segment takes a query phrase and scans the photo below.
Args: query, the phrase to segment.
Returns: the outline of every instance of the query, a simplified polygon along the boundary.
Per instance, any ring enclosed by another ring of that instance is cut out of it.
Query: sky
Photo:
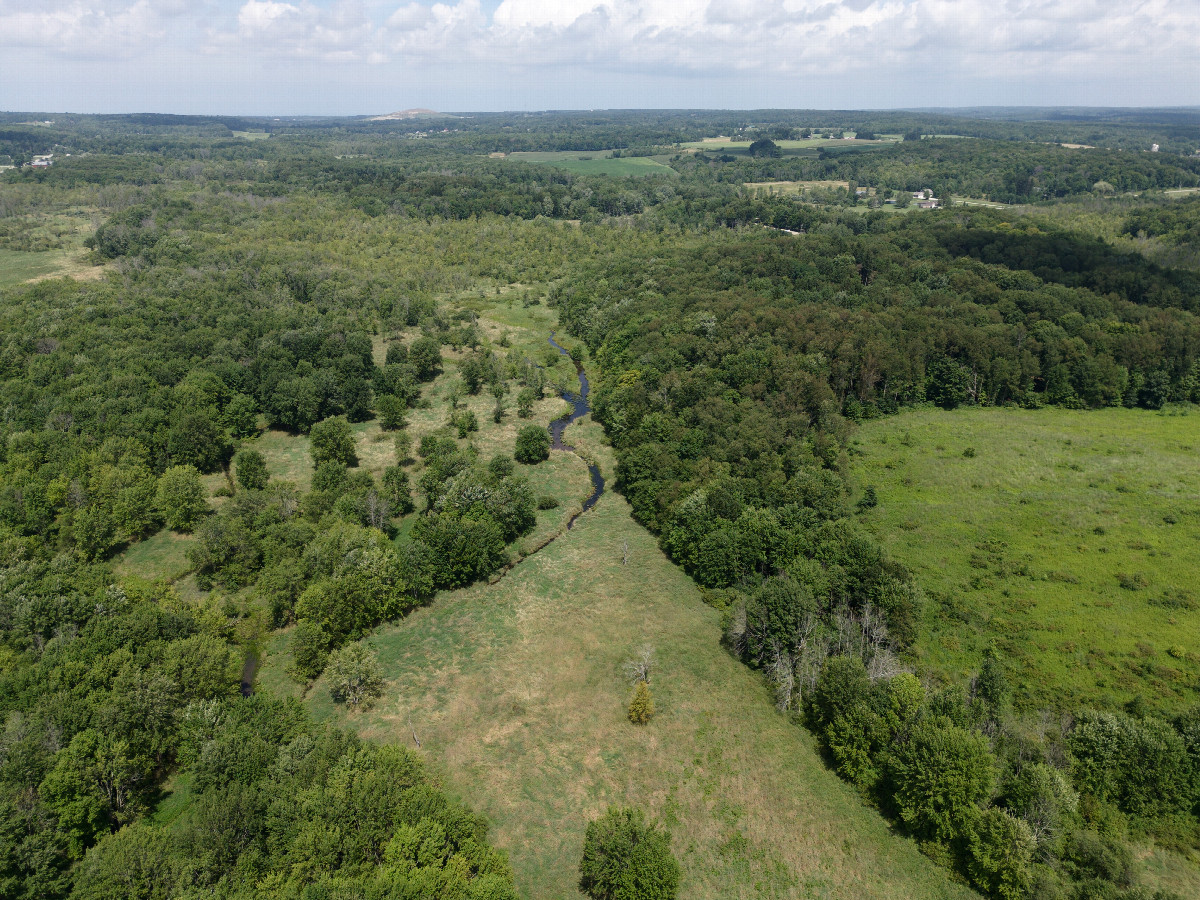
[[[62,112],[153,112],[243,115],[363,115],[420,107],[446,111],[617,108],[879,108],[981,105],[1200,106],[1200,0],[645,0],[114,0],[0,0],[0,110]]]

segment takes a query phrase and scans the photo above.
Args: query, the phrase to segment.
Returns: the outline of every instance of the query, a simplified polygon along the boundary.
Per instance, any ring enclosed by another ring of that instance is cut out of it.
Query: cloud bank
[[[331,85],[360,90],[358,101],[396,91],[396,105],[429,97],[398,95],[413,86],[461,109],[490,108],[497,96],[579,96],[578,106],[594,105],[597,92],[617,106],[712,105],[756,106],[796,97],[789,105],[821,105],[819,92],[863,97],[857,105],[914,105],[928,102],[1200,104],[1200,2],[1091,0],[549,0],[428,2],[222,0],[42,0],[37,4],[0,0],[0,59],[0,107],[13,108],[17,98],[3,85],[26,86],[23,64],[40,57],[39,77],[72,92],[72,80],[110,71],[112,89],[137,92],[136,70],[156,73],[164,91],[177,71],[175,89],[192,103],[205,87],[251,78],[264,98],[325,98]],[[729,104],[722,83],[753,94]],[[714,87],[723,103],[703,102]],[[279,111],[351,112],[346,108]]]

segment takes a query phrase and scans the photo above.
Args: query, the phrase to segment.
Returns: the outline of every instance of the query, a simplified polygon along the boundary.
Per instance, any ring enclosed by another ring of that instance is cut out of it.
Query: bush
[[[412,436],[406,431],[401,431],[395,435],[394,442],[394,446],[397,464],[403,464],[411,460],[412,444]]]
[[[479,430],[478,420],[474,412],[470,410],[461,410],[452,414],[451,419],[451,425],[456,429],[459,439],[464,438],[470,433]]]
[[[386,394],[376,398],[376,408],[382,430],[397,430],[406,427],[407,423],[406,414],[408,407],[402,398],[390,394]]]
[[[383,671],[374,652],[361,642],[346,646],[330,655],[325,671],[332,698],[338,702],[344,702],[352,706],[366,705],[383,694],[384,682]]]
[[[648,824],[640,810],[612,807],[599,819],[589,823],[585,837],[580,869],[580,890],[594,900],[672,900],[678,895],[679,867],[670,849],[670,834],[652,823]]]
[[[234,463],[237,481],[240,487],[247,490],[262,490],[267,486],[269,475],[264,457],[258,451],[250,450],[242,450],[235,456]]]
[[[309,621],[301,621],[296,627],[293,633],[291,643],[295,674],[304,679],[313,679],[320,675],[326,665],[330,640],[329,636],[319,624]]]
[[[638,725],[645,724],[653,717],[655,711],[651,694],[648,684],[644,681],[639,681],[628,709],[628,717],[631,722]]]
[[[970,857],[968,869],[975,885],[988,895],[1006,900],[1020,900],[1025,897],[1031,882],[1032,854],[1036,844],[1028,825],[1004,810],[994,807],[982,813],[970,840]]]
[[[337,416],[320,421],[313,425],[310,434],[310,450],[315,467],[327,462],[334,462],[344,466],[350,466],[356,461],[354,437],[347,419],[343,416]]]
[[[540,426],[530,425],[522,428],[517,435],[514,452],[514,457],[516,461],[526,464],[533,465],[548,459],[550,446],[550,437],[547,429]]]
[[[398,466],[392,466],[385,469],[382,478],[383,495],[395,513],[401,515],[405,515],[413,511],[414,506],[412,498],[408,473]]]
[[[415,369],[418,379],[422,381],[432,380],[441,370],[440,342],[435,338],[427,335],[414,341],[409,349],[408,360]]]
[[[539,495],[537,499],[537,506],[539,510],[549,510],[557,508],[560,504],[558,499],[556,497],[549,495]]]
[[[198,471],[191,465],[171,466],[158,478],[156,501],[159,510],[169,528],[176,531],[189,532],[195,527],[207,512],[205,495]]]
[[[909,740],[896,748],[891,759],[891,776],[895,790],[893,799],[902,819],[920,836],[948,842],[967,835],[978,804],[988,798],[993,784],[993,758],[984,735],[954,725],[945,719],[932,719],[920,723],[912,729]]]
[[[511,475],[514,470],[514,461],[511,457],[504,454],[497,454],[488,462],[488,469],[490,473],[498,479],[502,479]]]
[[[811,622],[817,611],[817,604],[808,587],[785,575],[767,579],[747,604],[746,615],[746,650],[751,659],[760,666],[768,666],[780,652],[789,650],[797,644],[805,627],[811,627]]]
[[[517,410],[519,418],[527,418],[531,417],[534,403],[537,398],[535,391],[531,388],[525,387],[517,394]]]

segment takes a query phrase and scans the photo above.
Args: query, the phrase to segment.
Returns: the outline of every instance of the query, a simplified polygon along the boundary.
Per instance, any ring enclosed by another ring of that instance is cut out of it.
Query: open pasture
[[[551,165],[581,175],[643,176],[648,175],[664,175],[674,177],[678,174],[671,167],[652,157],[613,157],[611,149],[595,151],[531,152],[515,152],[507,155],[506,159],[537,164]]]
[[[1119,409],[1093,411],[985,409],[922,409],[864,423],[858,433],[852,471],[860,489],[874,485],[880,505],[863,516],[895,557],[913,569],[930,598],[925,630],[916,650],[922,669],[961,684],[977,669],[985,648],[997,648],[1008,666],[1017,703],[1026,708],[1074,709],[1118,706],[1140,695],[1151,707],[1172,712],[1200,700],[1200,598],[1195,579],[1195,562],[1200,546],[1200,411],[1187,407],[1159,412]]]
[[[634,522],[623,499],[609,491],[573,528],[497,582],[443,595],[399,623],[380,627],[371,639],[390,682],[376,707],[355,715],[333,705],[323,680],[310,690],[306,704],[316,716],[350,726],[372,739],[414,746],[414,731],[427,758],[443,771],[447,787],[493,821],[492,839],[509,853],[522,897],[578,898],[576,866],[587,822],[615,802],[643,806],[670,829],[683,872],[681,898],[965,898],[976,896],[920,855],[914,842],[897,837],[822,761],[809,734],[774,710],[765,685],[720,645],[719,614],[703,603],[694,584],[662,555],[652,536]],[[658,714],[646,727],[632,726],[624,716],[631,689],[621,667],[647,643],[655,648],[657,662],[650,679]],[[599,428],[586,419],[569,429],[567,437],[599,459],[608,477],[614,463]],[[272,680],[287,663],[283,640],[261,676]]]

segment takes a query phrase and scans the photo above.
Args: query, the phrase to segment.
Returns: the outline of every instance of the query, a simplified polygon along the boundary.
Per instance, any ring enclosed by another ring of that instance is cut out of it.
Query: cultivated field
[[[879,506],[864,516],[894,556],[914,569],[930,598],[926,629],[917,651],[921,668],[962,684],[977,667],[985,647],[999,648],[1013,676],[1016,701],[1024,707],[1075,710],[1091,705],[1117,705],[1140,696],[1153,707],[1172,712],[1200,700],[1200,596],[1195,577],[1195,561],[1200,548],[1200,412],[1193,407],[1159,412],[1117,409],[1094,411],[976,409],[912,411],[861,425],[852,469],[860,489],[871,483],[878,490]]]

